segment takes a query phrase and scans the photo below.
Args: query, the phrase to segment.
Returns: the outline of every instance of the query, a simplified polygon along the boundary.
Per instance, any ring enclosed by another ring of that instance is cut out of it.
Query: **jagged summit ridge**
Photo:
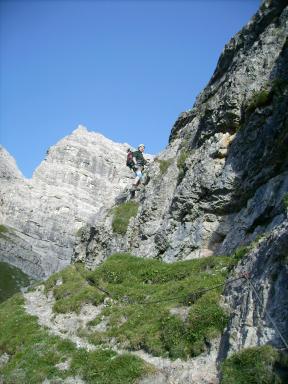
[[[4,179],[22,179],[24,178],[22,174],[18,168],[15,160],[9,153],[1,144],[0,146],[0,177]]]
[[[70,263],[73,245],[79,228],[88,223],[95,225],[99,211],[104,208],[112,205],[115,197],[130,182],[131,174],[125,165],[126,159],[127,144],[114,143],[101,134],[90,132],[83,126],[79,126],[72,133],[50,148],[45,159],[34,172],[31,180],[24,179],[18,170],[14,160],[3,148],[1,162],[1,191],[3,206],[1,214],[1,223],[14,229],[12,236],[20,248],[15,248],[12,255],[7,254],[7,241],[2,239],[2,245],[1,258],[21,268],[25,271],[35,276],[46,276]],[[29,248],[34,256],[29,261]],[[25,260],[21,255],[25,254]]]

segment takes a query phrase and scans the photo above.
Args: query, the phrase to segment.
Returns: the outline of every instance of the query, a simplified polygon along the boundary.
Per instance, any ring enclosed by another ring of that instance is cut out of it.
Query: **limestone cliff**
[[[274,324],[288,340],[287,307],[287,269],[288,239],[287,228],[288,162],[287,152],[288,144],[288,9],[286,0],[263,1],[258,12],[247,25],[226,45],[210,82],[199,96],[193,108],[181,114],[172,129],[168,146],[149,167],[150,182],[135,196],[139,206],[137,217],[131,219],[125,235],[114,234],[112,227],[113,215],[108,211],[104,221],[96,226],[83,228],[81,238],[75,248],[74,259],[83,261],[90,266],[96,265],[113,252],[126,251],[142,257],[159,258],[167,262],[202,257],[210,255],[232,254],[241,246],[246,246],[246,257],[233,272],[237,276],[243,272],[249,272],[253,283],[257,286],[261,304],[247,280],[226,289],[224,301],[231,312],[231,318],[219,351],[219,360],[232,352],[248,346],[269,343],[283,347],[283,342]],[[129,193],[124,193],[117,201],[129,200]]]
[[[50,148],[45,159],[35,171],[31,180],[25,179],[18,170],[15,161],[3,147],[0,151],[1,159],[0,165],[1,193],[1,211],[0,222],[7,229],[0,239],[0,255],[1,259],[19,267],[29,274],[35,277],[45,277],[69,264],[71,259],[74,242],[79,228],[86,224],[95,225],[97,221],[97,214],[105,207],[110,207],[114,199],[130,180],[131,175],[125,166],[126,152],[128,145],[115,143],[98,133],[88,132],[86,128],[79,126],[72,134],[59,141],[56,145]]]
[[[239,245],[248,244],[261,234],[270,231],[281,223],[287,217],[283,201],[288,190],[287,125],[287,33],[287,8],[284,1],[266,1],[252,20],[225,47],[211,81],[198,98],[193,109],[181,114],[172,129],[169,146],[163,151],[149,169],[151,181],[137,197],[141,203],[137,217],[131,224],[124,239],[113,235],[111,228],[111,217],[107,216],[107,223],[100,229],[94,228],[96,232],[107,234],[111,241],[105,241],[105,250],[97,245],[97,251],[90,253],[92,260],[121,248],[142,256],[160,258],[166,261],[195,258],[212,254],[231,254]],[[165,172],[161,172],[161,163],[170,164]]]

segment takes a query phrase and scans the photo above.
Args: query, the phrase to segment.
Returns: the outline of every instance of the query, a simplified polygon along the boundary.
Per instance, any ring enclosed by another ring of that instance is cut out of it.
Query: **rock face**
[[[248,274],[248,279],[240,282],[239,280],[231,285],[225,292],[225,303],[228,307],[233,309],[230,314],[229,324],[223,337],[219,353],[219,359],[221,360],[227,356],[244,348],[269,343],[277,347],[287,348],[288,332],[288,246],[288,220],[286,219],[282,224],[277,227],[271,232],[262,237],[258,243],[251,250],[245,259],[241,261],[234,272],[238,277],[242,273]]]
[[[167,262],[216,255],[231,255],[241,246],[249,246],[246,257],[235,270],[236,275],[245,271],[250,273],[252,283],[256,288],[256,294],[249,282],[234,285],[225,291],[225,301],[231,311],[231,320],[221,343],[219,360],[244,347],[270,342],[283,348],[283,340],[275,329],[276,323],[284,339],[288,340],[287,305],[287,256],[288,252],[287,233],[288,177],[288,124],[288,12],[287,1],[271,0],[264,1],[256,15],[225,47],[211,81],[199,96],[193,108],[181,114],[172,129],[168,146],[149,167],[150,181],[136,196],[139,207],[137,216],[131,219],[125,236],[113,233],[111,212],[107,212],[104,220],[96,226],[84,228],[75,249],[74,259],[83,261],[90,266],[95,266],[113,252],[126,251],[142,257],[159,258]],[[117,201],[129,200],[129,194],[124,193]]]
[[[149,170],[151,181],[138,196],[140,203],[138,215],[130,224],[126,237],[114,236],[111,227],[111,217],[107,216],[106,223],[93,229],[96,235],[91,237],[95,247],[90,243],[88,253],[80,243],[76,250],[77,256],[92,263],[118,250],[126,250],[140,256],[161,258],[166,261],[194,258],[215,254],[231,254],[239,245],[248,244],[261,234],[272,230],[284,220],[286,212],[283,202],[288,190],[288,159],[287,155],[288,133],[287,123],[288,113],[287,103],[288,29],[288,11],[285,1],[264,1],[256,16],[225,46],[211,81],[198,98],[193,109],[181,114],[173,127],[168,148],[161,153],[158,160],[151,165]],[[87,243],[91,228],[83,232],[83,243]],[[161,163],[170,163],[166,172],[161,172]],[[103,233],[107,239],[103,243]]]
[[[17,266],[27,273],[35,277],[45,277],[67,265],[70,261],[77,231],[85,224],[95,225],[98,221],[97,216],[103,208],[111,206],[116,195],[130,182],[131,174],[125,165],[127,144],[117,144],[94,132],[88,132],[86,128],[80,126],[69,136],[64,138],[54,146],[50,148],[45,159],[35,171],[31,180],[25,179],[18,170],[15,161],[3,147],[0,151],[1,207],[0,223],[4,225],[7,230],[0,236],[0,255],[1,259]]]

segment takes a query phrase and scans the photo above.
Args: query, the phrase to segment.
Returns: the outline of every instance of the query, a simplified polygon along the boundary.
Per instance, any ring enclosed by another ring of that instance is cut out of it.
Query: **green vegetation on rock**
[[[3,233],[8,232],[8,229],[2,224],[0,224],[0,234]]]
[[[160,174],[163,175],[165,174],[172,163],[173,163],[174,159],[160,160],[158,159],[160,170]]]
[[[283,384],[288,382],[288,357],[275,349],[271,346],[267,345],[265,346],[249,348],[237,353],[226,359],[221,368],[221,384]]]
[[[267,105],[271,102],[272,98],[272,94],[271,90],[266,89],[262,89],[262,90],[253,93],[252,97],[249,99],[246,105],[246,114],[251,115],[256,109],[257,108],[263,107]]]
[[[9,230],[5,225],[1,224],[0,225],[0,238],[6,239],[7,241],[8,237],[7,235],[9,235]]]
[[[28,276],[19,269],[4,262],[0,262],[0,303],[10,297],[15,293],[19,292],[22,287],[27,287],[31,282]]]
[[[232,256],[235,260],[237,262],[243,259],[247,255],[249,251],[252,247],[246,246],[239,246],[235,251]]]
[[[288,210],[288,193],[286,193],[283,198],[283,204],[286,210]]]
[[[177,160],[177,166],[179,170],[178,178],[177,180],[178,184],[181,182],[185,175],[186,170],[186,166],[185,163],[188,156],[188,152],[187,148],[184,147],[181,151],[179,156]]]
[[[210,257],[198,260],[182,261],[171,264],[167,264],[161,261],[134,257],[128,254],[117,254],[110,257],[99,267],[93,271],[88,271],[81,267],[71,266],[50,278],[46,283],[46,290],[53,289],[56,300],[54,308],[55,312],[67,312],[80,308],[82,304],[89,302],[96,304],[108,299],[110,303],[102,311],[90,324],[95,326],[105,318],[108,324],[104,331],[96,331],[91,327],[83,331],[81,336],[85,335],[90,343],[105,347],[109,346],[110,341],[114,339],[121,349],[136,350],[142,349],[156,356],[166,356],[172,358],[195,356],[206,350],[206,342],[220,335],[226,324],[227,316],[219,304],[222,287],[206,292],[200,292],[192,295],[193,292],[221,284],[225,281],[229,266],[233,263],[233,259],[228,257]],[[63,285],[56,285],[57,279],[62,279]],[[184,319],[180,314],[183,310],[186,314]],[[110,294],[105,294],[103,290]]]
[[[75,265],[72,265],[59,272],[52,275],[45,283],[46,294],[52,287],[56,302],[54,306],[54,311],[58,313],[64,313],[73,311],[79,313],[82,305],[86,303],[90,303],[96,305],[100,303],[103,298],[103,294],[88,284],[86,278],[87,272],[82,264]],[[62,284],[57,284],[58,280],[62,282]]]
[[[137,202],[132,201],[128,201],[117,206],[113,209],[113,215],[112,228],[114,233],[117,233],[123,235],[126,233],[130,219],[138,214],[137,213],[139,205]]]
[[[6,384],[38,384],[43,382],[46,378],[56,383],[65,378],[79,376],[89,384],[132,384],[143,375],[151,370],[140,358],[127,354],[120,355],[110,350],[97,349],[97,351],[89,352],[83,349],[77,349],[73,343],[50,334],[38,325],[36,318],[25,313],[23,296],[18,294],[0,305],[0,355],[4,353],[9,355],[9,362],[0,368],[0,376]],[[67,370],[58,369],[56,365],[65,361],[69,362]]]

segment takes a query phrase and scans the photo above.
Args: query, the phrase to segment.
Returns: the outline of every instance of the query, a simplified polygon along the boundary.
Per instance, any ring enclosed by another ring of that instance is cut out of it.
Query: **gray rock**
[[[0,356],[0,368],[4,367],[9,361],[10,358],[8,354],[6,352],[4,353]]]
[[[149,167],[150,182],[134,197],[141,205],[135,220],[131,221],[125,238],[113,235],[108,212],[105,219],[98,223],[97,232],[87,248],[86,257],[90,265],[117,251],[128,251],[138,256],[160,258],[168,262],[176,260],[203,257],[215,254],[232,254],[239,245],[251,243],[259,234],[272,230],[286,218],[283,200],[288,191],[287,125],[288,111],[288,77],[287,73],[288,61],[287,37],[288,31],[288,11],[285,1],[265,1],[255,16],[225,47],[211,81],[199,96],[192,110],[186,111],[180,115],[171,132],[169,145]],[[173,161],[164,174],[160,172],[160,161]],[[128,199],[125,193],[118,197],[118,204]],[[180,166],[180,159],[186,158]],[[83,252],[80,259],[85,260]]]
[[[225,303],[230,311],[230,319],[222,340],[219,354],[220,361],[227,356],[242,349],[257,345],[262,345],[268,343],[281,348],[287,348],[283,340],[288,340],[288,271],[287,267],[288,257],[288,220],[285,220],[282,224],[264,237],[255,246],[236,268],[234,272],[235,277],[240,276],[244,273],[248,275],[248,279],[241,279],[231,284],[225,291]]]
[[[111,206],[115,198],[131,181],[132,174],[125,165],[127,144],[117,144],[97,133],[88,132],[86,128],[79,126],[71,135],[66,137],[48,150],[46,158],[36,170],[31,180],[25,179],[18,170],[15,161],[4,148],[0,149],[1,208],[0,223],[13,228],[5,238],[0,237],[0,259],[19,267],[34,277],[45,277],[69,264],[71,260],[74,242],[78,231],[85,224],[95,225],[98,220],[97,215],[103,208]]]

